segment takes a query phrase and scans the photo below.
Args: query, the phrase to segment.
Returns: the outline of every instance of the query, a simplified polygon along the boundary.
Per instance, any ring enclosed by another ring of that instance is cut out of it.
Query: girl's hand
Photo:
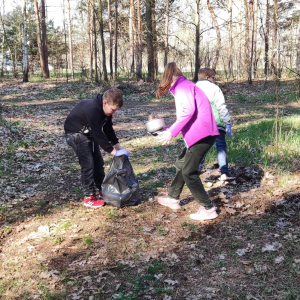
[[[165,130],[167,131],[164,131],[160,133],[158,133],[158,138],[157,138],[159,142],[162,142],[162,145],[166,145],[169,144],[172,138],[171,132],[169,130]]]

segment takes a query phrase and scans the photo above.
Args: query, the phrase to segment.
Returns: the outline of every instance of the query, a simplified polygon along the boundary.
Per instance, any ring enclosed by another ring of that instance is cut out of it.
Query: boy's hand
[[[231,136],[232,135],[231,124],[227,124],[226,127],[227,130],[226,131],[228,136]]]
[[[113,155],[116,156],[120,156],[124,155],[129,156],[130,155],[128,151],[125,149],[120,149],[122,150],[117,150],[115,154]]]

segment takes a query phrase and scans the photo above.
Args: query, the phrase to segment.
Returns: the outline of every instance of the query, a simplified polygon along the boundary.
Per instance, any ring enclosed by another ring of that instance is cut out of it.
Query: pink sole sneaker
[[[212,209],[207,210],[202,206],[201,205],[199,209],[195,214],[191,214],[190,217],[191,219],[201,221],[207,220],[211,220],[217,218],[218,216],[217,212],[216,211],[216,207],[210,208]]]
[[[180,208],[180,204],[179,206],[180,200],[178,200],[168,197],[158,197],[157,199],[158,203],[164,206],[166,206],[172,209],[176,209],[175,210]]]

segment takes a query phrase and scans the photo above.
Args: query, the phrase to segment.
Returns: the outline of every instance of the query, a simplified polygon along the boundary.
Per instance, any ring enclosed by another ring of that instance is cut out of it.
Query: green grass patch
[[[93,241],[91,237],[84,237],[83,240],[84,245],[89,246],[91,246],[93,243]]]
[[[298,116],[284,117],[277,127],[277,144],[276,141],[276,130],[274,125],[274,121],[262,121],[256,124],[242,125],[239,130],[235,131],[233,136],[227,138],[227,143],[230,163],[240,165],[248,166],[252,164],[261,164],[266,166],[271,164],[281,169],[289,169],[291,163],[292,163],[298,158],[298,150],[300,146],[300,137],[299,133],[300,125],[300,121]]]

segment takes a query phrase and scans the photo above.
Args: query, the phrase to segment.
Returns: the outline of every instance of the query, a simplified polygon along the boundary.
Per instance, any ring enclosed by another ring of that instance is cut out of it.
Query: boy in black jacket
[[[107,91],[102,95],[98,94],[92,99],[83,100],[74,107],[68,116],[64,125],[65,135],[67,142],[73,149],[78,157],[81,168],[81,177],[84,194],[84,206],[95,208],[101,207],[104,203],[101,191],[101,185],[105,176],[104,169],[104,162],[100,151],[99,146],[108,153],[118,156],[123,155],[129,155],[128,151],[122,148],[112,126],[112,115],[123,106],[123,98],[120,90],[114,88]],[[99,191],[99,199],[96,198],[96,187]]]

